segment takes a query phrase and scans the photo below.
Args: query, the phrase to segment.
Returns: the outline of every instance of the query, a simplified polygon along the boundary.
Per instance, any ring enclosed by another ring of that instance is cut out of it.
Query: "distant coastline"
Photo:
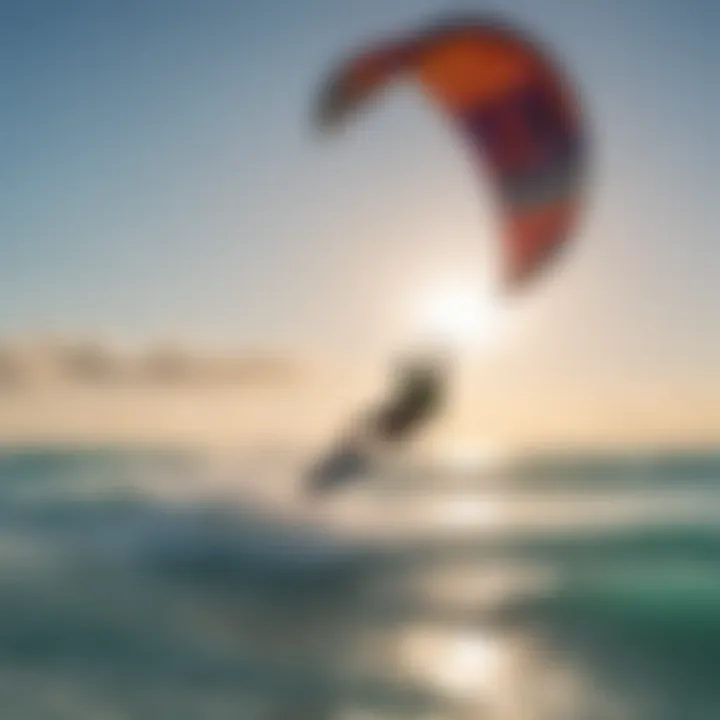
[[[125,351],[101,341],[51,338],[53,339],[0,341],[0,392],[52,385],[81,387],[118,386],[228,386],[258,384],[285,385],[294,381],[299,373],[296,362],[270,353],[252,352],[211,352],[204,349],[165,343],[150,344],[135,351]]]

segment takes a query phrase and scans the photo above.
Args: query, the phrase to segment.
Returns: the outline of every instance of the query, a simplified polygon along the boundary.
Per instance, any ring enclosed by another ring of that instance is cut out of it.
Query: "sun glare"
[[[501,668],[501,655],[500,648],[494,640],[479,633],[451,634],[424,628],[417,628],[406,636],[404,645],[405,661],[407,667],[413,675],[424,676],[440,688],[459,698],[487,695],[499,679]]]
[[[500,503],[492,498],[463,497],[459,496],[445,500],[437,500],[431,515],[439,527],[451,531],[452,533],[477,532],[484,530],[490,530],[498,525],[501,521],[500,508]]]
[[[441,461],[448,464],[452,470],[468,470],[473,471],[490,469],[500,464],[503,457],[503,452],[501,447],[489,441],[474,440],[465,442],[457,441],[446,445],[439,450],[438,454]]]
[[[499,305],[491,293],[480,285],[469,283],[450,283],[445,286],[436,288],[428,293],[420,302],[417,315],[418,328],[425,336],[446,346],[458,350],[468,350],[487,345],[496,339],[500,325],[501,314]]]

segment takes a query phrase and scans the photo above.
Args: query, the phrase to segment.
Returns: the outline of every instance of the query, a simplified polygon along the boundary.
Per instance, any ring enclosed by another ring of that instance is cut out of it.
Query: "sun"
[[[488,289],[479,284],[470,282],[451,281],[431,289],[422,296],[417,306],[416,326],[425,339],[440,343],[446,347],[456,350],[467,350],[485,346],[497,339],[501,323],[501,306]]]

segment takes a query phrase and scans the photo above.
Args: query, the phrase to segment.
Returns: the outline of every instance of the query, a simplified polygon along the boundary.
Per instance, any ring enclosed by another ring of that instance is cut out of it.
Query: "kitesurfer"
[[[327,456],[323,457],[310,473],[310,487],[315,492],[322,492],[344,483],[366,471],[375,451],[394,448],[411,437],[437,413],[443,401],[445,386],[445,373],[441,362],[436,359],[414,359],[401,365],[398,372],[398,387],[390,400],[375,409],[371,409],[336,448]]]

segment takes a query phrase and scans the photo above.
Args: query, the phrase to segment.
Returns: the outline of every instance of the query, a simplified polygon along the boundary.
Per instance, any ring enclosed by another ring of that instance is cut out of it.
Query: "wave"
[[[330,720],[352,706],[404,718],[430,714],[453,719],[457,698],[448,689],[404,674],[391,658],[412,634],[471,639],[495,634],[541,645],[547,655],[515,679],[526,689],[534,677],[545,689],[553,683],[543,675],[562,667],[591,678],[593,687],[607,687],[627,705],[626,716],[642,719],[713,718],[720,703],[715,674],[720,661],[720,528],[712,521],[717,499],[709,486],[686,484],[688,470],[650,492],[637,493],[608,471],[597,492],[563,490],[572,501],[549,523],[494,524],[489,513],[455,533],[380,533],[371,521],[363,534],[348,534],[307,510],[288,484],[266,497],[247,485],[259,468],[239,456],[217,473],[217,461],[201,454],[165,449],[99,448],[89,452],[49,449],[0,453],[0,670],[0,697],[18,694],[12,717],[35,717],[52,711],[39,705],[57,686],[83,699],[70,715],[77,718],[99,717],[109,706],[130,716],[285,717]],[[366,507],[360,497],[349,498],[348,515],[378,522],[379,507],[387,506],[382,522],[397,513],[398,523],[417,506],[424,512],[452,496],[452,482],[432,491],[420,482],[412,493],[404,488],[393,500],[382,494]],[[459,493],[462,502],[494,496],[516,509],[521,500],[539,516],[547,511],[540,479],[532,492],[491,493],[481,482]],[[656,517],[631,514],[621,523],[624,508],[638,504],[664,506]],[[548,497],[555,502],[559,485],[547,479]],[[582,507],[599,522],[576,522]],[[682,508],[677,497],[695,497],[695,505]],[[701,523],[693,513],[704,504],[709,511]],[[604,497],[610,512],[599,513],[597,500]],[[234,481],[242,491],[219,493]],[[583,708],[597,701],[588,689]],[[593,708],[596,716],[620,716]],[[473,650],[460,644],[460,658]]]

